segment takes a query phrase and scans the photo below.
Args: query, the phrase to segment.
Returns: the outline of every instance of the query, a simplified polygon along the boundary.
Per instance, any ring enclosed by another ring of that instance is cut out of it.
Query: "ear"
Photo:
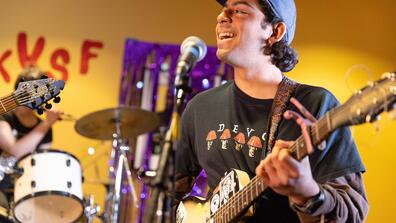
[[[268,43],[271,45],[275,43],[280,41],[284,36],[286,33],[286,24],[283,22],[279,22],[273,26],[273,32],[269,39],[268,38]]]

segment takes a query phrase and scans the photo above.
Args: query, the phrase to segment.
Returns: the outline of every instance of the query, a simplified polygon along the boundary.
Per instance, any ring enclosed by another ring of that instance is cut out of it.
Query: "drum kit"
[[[75,222],[83,216],[86,222],[93,223],[93,218],[98,214],[99,208],[94,204],[92,195],[88,199],[84,199],[82,188],[83,179],[80,161],[70,153],[52,149],[50,150],[41,150],[23,157],[17,161],[15,169],[19,170],[20,174],[15,177],[14,194],[14,201],[10,207],[11,211],[0,211],[0,222],[8,222],[1,219],[6,219],[10,222],[37,223],[47,222],[56,223],[66,223]],[[121,201],[124,178],[126,177],[132,201],[135,206],[140,205],[133,186],[127,153],[130,149],[128,139],[135,138],[139,135],[154,130],[160,123],[159,117],[154,113],[135,107],[120,106],[115,108],[105,109],[88,114],[75,121],[75,129],[80,135],[97,140],[112,140],[112,150],[110,160],[110,181],[105,210],[101,217],[104,222],[114,223],[120,222],[121,210]]]

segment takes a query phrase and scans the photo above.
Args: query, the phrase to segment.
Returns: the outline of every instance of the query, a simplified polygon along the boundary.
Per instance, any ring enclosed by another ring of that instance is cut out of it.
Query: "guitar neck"
[[[10,94],[10,95],[0,98],[0,115],[2,115],[14,109],[18,106],[18,104],[13,95],[14,94]]]
[[[230,200],[215,213],[213,217],[214,222],[229,222],[236,219],[239,216],[266,190],[268,186],[264,184],[262,180],[255,176],[244,188],[232,196]],[[315,145],[319,145],[331,132],[334,128],[331,122],[331,117],[332,111],[325,113],[325,116],[313,125],[311,126],[310,131],[312,143]],[[308,155],[307,148],[303,136],[300,136],[292,145],[289,149],[290,153],[292,157],[298,160],[302,159]]]
[[[333,131],[334,127],[331,121],[331,115],[334,110],[327,112],[323,118],[319,120],[313,125],[310,128],[310,137],[313,145],[317,145],[321,144],[322,141],[327,138],[328,135]],[[289,149],[289,151],[292,157],[299,161],[308,155],[307,147],[303,136],[299,136],[294,142]]]

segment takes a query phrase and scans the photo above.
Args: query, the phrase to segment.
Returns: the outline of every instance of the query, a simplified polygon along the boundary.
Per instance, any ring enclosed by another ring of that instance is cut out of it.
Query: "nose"
[[[230,22],[231,20],[231,19],[226,10],[223,10],[217,17],[217,23],[222,24],[220,23]]]

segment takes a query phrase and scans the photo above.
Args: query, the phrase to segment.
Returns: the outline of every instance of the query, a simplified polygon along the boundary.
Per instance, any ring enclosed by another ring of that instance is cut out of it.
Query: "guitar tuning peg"
[[[58,96],[54,98],[53,102],[55,103],[59,103],[61,100],[62,99]]]
[[[46,103],[45,106],[45,108],[49,110],[50,109],[52,108],[52,104],[48,103]]]
[[[42,108],[37,108],[37,113],[40,115],[42,115],[44,111],[43,110]]]

